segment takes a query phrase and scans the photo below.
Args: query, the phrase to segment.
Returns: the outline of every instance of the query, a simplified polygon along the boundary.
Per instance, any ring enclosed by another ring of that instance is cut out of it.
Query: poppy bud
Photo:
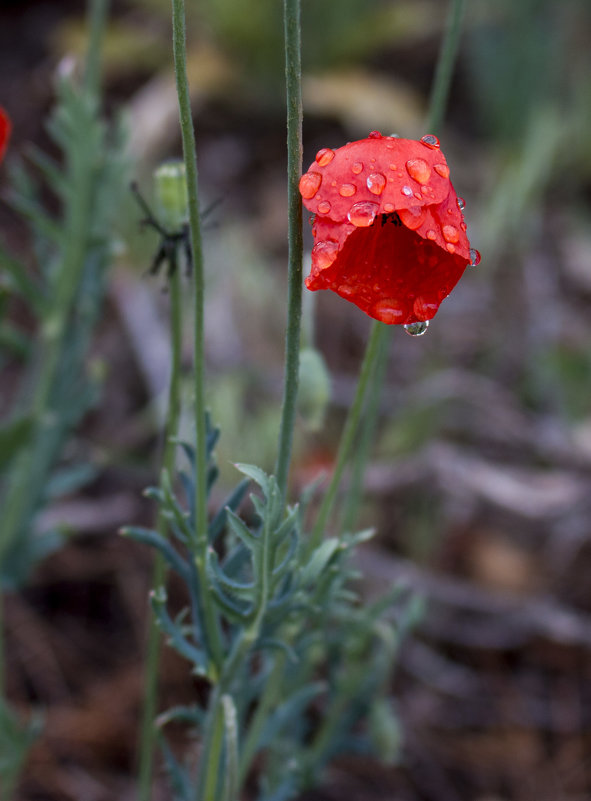
[[[159,166],[154,172],[155,192],[159,216],[164,226],[171,232],[179,231],[187,221],[188,215],[188,201],[185,165],[183,161],[169,161]]]
[[[309,431],[318,431],[322,426],[330,398],[330,376],[325,362],[321,354],[314,348],[307,347],[300,350],[299,361],[299,387],[297,405],[305,426]]]
[[[409,326],[429,321],[460,278],[468,264],[477,264],[481,256],[469,246],[462,206],[449,179],[449,168],[435,135],[426,135],[419,141],[383,136],[374,130],[367,139],[352,142],[338,149],[322,148],[307,172],[301,177],[299,186],[304,205],[314,214],[312,262],[306,285],[310,290],[329,289],[355,304],[370,316],[385,323]]]
[[[398,718],[393,710],[390,702],[385,698],[378,698],[371,705],[369,719],[369,730],[372,743],[380,759],[387,764],[395,764],[400,752],[402,741],[402,732]]]

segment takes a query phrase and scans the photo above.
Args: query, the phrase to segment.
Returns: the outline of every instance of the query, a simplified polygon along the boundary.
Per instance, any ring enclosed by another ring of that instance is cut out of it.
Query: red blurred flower
[[[11,130],[11,125],[10,120],[3,108],[0,106],[0,162],[2,161],[8,142]]]
[[[330,289],[355,304],[370,316],[388,324],[409,324],[432,319],[441,302],[455,286],[468,264],[477,264],[480,258],[478,252],[470,248],[463,215],[463,200],[458,198],[449,179],[449,169],[436,137],[428,134],[419,141],[384,136],[373,131],[368,138],[350,143],[334,151],[328,148],[319,151],[314,162],[300,180],[299,185],[304,204],[314,215],[312,230],[315,242],[312,252],[312,268],[305,285],[311,290]]]

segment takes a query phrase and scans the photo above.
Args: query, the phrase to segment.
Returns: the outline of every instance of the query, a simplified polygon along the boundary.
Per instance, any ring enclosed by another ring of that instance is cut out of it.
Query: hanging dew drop
[[[420,142],[432,149],[440,149],[440,144],[439,139],[435,135],[429,134],[421,137]]]
[[[429,321],[417,321],[417,322],[406,324],[403,327],[407,334],[411,336],[421,336],[425,334],[427,330],[429,325]]]
[[[470,266],[478,266],[481,260],[481,255],[479,251],[471,247],[469,251],[470,259]]]
[[[464,198],[460,197],[457,197],[457,206],[462,213],[465,209],[466,205]]]

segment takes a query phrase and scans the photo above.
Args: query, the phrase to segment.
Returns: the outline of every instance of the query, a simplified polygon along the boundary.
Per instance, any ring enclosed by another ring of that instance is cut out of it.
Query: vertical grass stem
[[[276,470],[278,488],[285,499],[292,447],[298,385],[299,356],[301,323],[302,289],[302,257],[303,249],[301,200],[298,188],[302,165],[302,125],[300,0],[284,0],[285,71],[286,75],[287,119],[288,233],[288,315],[285,345],[285,365],[283,399]]]
[[[152,615],[150,619],[145,661],[145,679],[142,721],[140,734],[138,768],[138,801],[149,801],[151,794],[151,785],[153,773],[153,763],[156,741],[156,732],[154,722],[157,710],[157,691],[161,641],[160,632]],[[180,272],[177,265],[172,272],[169,285],[170,293],[171,370],[169,387],[167,415],[162,462],[162,469],[170,476],[174,476],[176,448],[175,436],[177,437],[181,408],[181,365],[182,343],[182,297]],[[154,561],[152,586],[155,590],[163,585],[165,580],[165,565],[162,555],[157,551]],[[162,511],[158,513],[157,532],[166,538],[167,532],[167,521]]]
[[[194,291],[194,385],[196,481],[195,500],[195,540],[192,544],[196,568],[200,577],[199,585],[200,601],[205,628],[204,635],[214,674],[219,673],[222,659],[222,650],[218,619],[207,586],[206,572],[207,534],[207,472],[205,394],[204,321],[204,276],[202,239],[198,200],[198,173],[186,62],[186,29],[184,0],[172,0],[173,51],[183,149],[187,182],[189,223],[192,251]]]

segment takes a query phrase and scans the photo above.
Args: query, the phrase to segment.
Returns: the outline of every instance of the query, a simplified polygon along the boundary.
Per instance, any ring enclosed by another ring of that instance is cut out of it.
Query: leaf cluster
[[[342,751],[377,748],[384,758],[395,758],[399,743],[397,722],[387,699],[388,684],[399,641],[415,612],[399,587],[373,605],[362,605],[353,585],[357,574],[350,564],[355,547],[371,536],[371,531],[326,540],[313,548],[305,530],[313,490],[305,491],[297,506],[285,505],[275,478],[254,465],[238,464],[237,468],[244,476],[209,523],[206,572],[207,593],[214,606],[223,646],[223,657],[220,669],[205,634],[195,557],[194,462],[192,448],[182,443],[190,470],[179,473],[179,495],[165,474],[160,488],[149,490],[169,523],[170,540],[150,528],[126,528],[125,535],[156,548],[185,585],[189,605],[174,618],[170,615],[164,586],[152,593],[152,606],[156,619],[171,646],[191,663],[193,671],[210,682],[208,708],[178,707],[159,717],[159,725],[180,719],[199,732],[206,742],[197,783],[188,767],[177,762],[170,747],[164,744],[164,753],[178,799],[193,798],[196,783],[199,798],[207,797],[203,775],[212,758],[208,751],[209,733],[218,725],[223,744],[220,775],[212,779],[218,798],[234,798],[255,764],[259,767],[259,801],[286,799],[315,781],[326,762]],[[210,491],[217,473],[213,453],[218,433],[208,422],[208,487]],[[257,488],[250,496],[253,512],[246,518],[238,513],[251,483]]]
[[[113,246],[113,222],[125,175],[125,129],[120,122],[110,130],[101,117],[97,96],[89,88],[76,86],[71,79],[62,78],[57,85],[57,103],[47,128],[58,153],[54,158],[34,147],[29,150],[29,165],[15,164],[12,170],[12,189],[8,202],[26,224],[31,243],[31,265],[26,265],[0,242],[0,367],[16,360],[21,364],[22,383],[0,427],[0,497],[3,513],[0,523],[0,577],[3,587],[14,587],[22,583],[37,560],[59,543],[59,532],[33,533],[34,515],[57,494],[73,490],[93,474],[86,464],[56,470],[71,432],[98,397],[99,379],[87,360],[92,333],[99,318]],[[19,314],[27,326],[13,322],[15,303],[27,314]]]

